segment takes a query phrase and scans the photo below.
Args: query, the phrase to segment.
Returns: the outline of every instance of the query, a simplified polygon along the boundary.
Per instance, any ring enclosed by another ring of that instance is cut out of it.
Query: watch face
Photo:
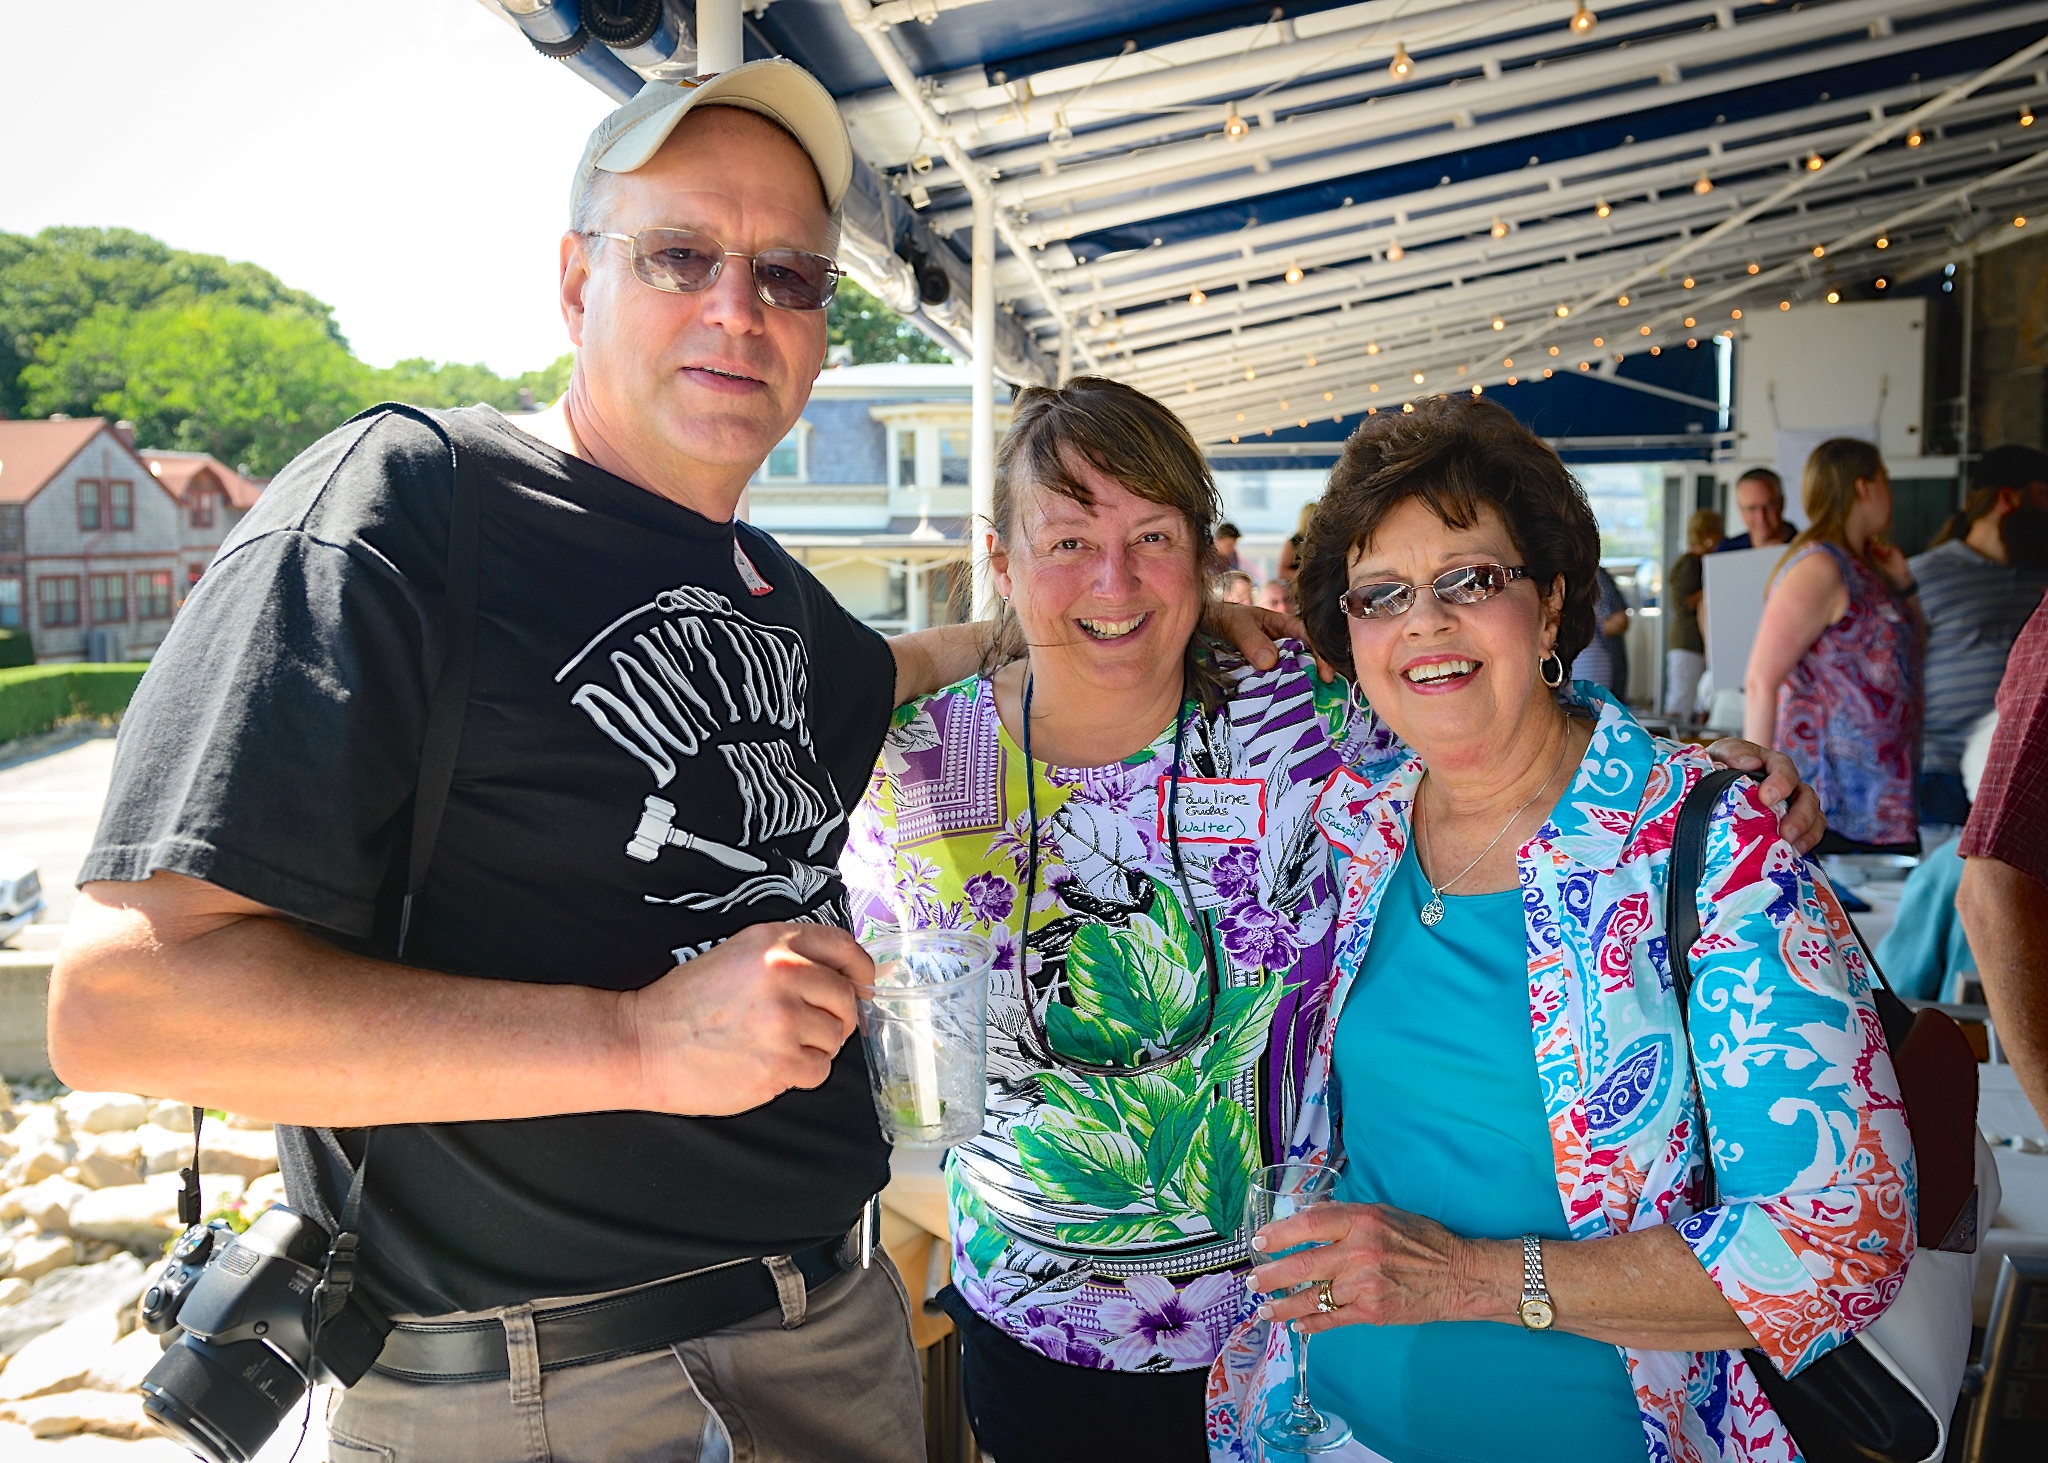
[[[1521,1300],[1519,1310],[1522,1321],[1527,1328],[1536,1330],[1547,1329],[1552,1325],[1554,1314],[1550,1301],[1538,1297]]]

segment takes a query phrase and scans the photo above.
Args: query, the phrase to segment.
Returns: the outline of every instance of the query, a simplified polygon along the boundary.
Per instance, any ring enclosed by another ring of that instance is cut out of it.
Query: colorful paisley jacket
[[[1672,1223],[1777,1367],[1790,1374],[1847,1340],[1882,1313],[1899,1288],[1914,1247],[1915,1174],[1910,1139],[1887,1046],[1869,996],[1869,972],[1830,886],[1778,836],[1776,816],[1743,781],[1722,798],[1709,832],[1690,1012],[1692,1049],[1723,1202],[1701,1213],[1703,1158],[1662,924],[1671,832],[1684,795],[1712,765],[1700,751],[1652,737],[1601,689],[1579,681],[1574,692],[1598,724],[1571,788],[1518,856],[1526,926],[1531,1033],[1565,1216],[1579,1240]],[[1372,930],[1384,883],[1403,853],[1422,762],[1413,758],[1376,782],[1342,770],[1326,784],[1316,815],[1341,860],[1337,984],[1312,1057],[1292,1154],[1341,1162],[1343,1121],[1371,1122],[1371,1113],[1336,1111],[1330,1080],[1333,1033]],[[1625,1350],[1652,1460],[1797,1460],[1801,1455],[1739,1353]],[[1258,1409],[1288,1371],[1285,1335],[1252,1317],[1250,1301],[1210,1375],[1208,1424],[1213,1459],[1249,1459]]]

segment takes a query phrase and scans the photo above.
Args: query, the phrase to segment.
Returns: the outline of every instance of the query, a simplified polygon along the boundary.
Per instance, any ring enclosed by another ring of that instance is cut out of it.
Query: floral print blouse
[[[1166,841],[1162,793],[1174,756],[1174,728],[1124,763],[1098,768],[1035,767],[1040,851],[1038,891],[1024,936],[1029,823],[1025,758],[999,722],[989,682],[970,679],[899,710],[841,860],[857,931],[938,926],[989,936],[999,951],[990,989],[987,1101],[982,1134],[950,1152],[947,1171],[955,1285],[973,1310],[1034,1351],[1064,1363],[1124,1372],[1207,1369],[1238,1316],[1248,1253],[1242,1224],[1250,1172],[1287,1146],[1329,988],[1336,894],[1331,857],[1312,817],[1321,786],[1341,764],[1391,763],[1392,738],[1317,677],[1309,657],[1288,647],[1274,671],[1232,670],[1228,700],[1212,717],[1186,707],[1178,824],[1191,909]],[[1063,1056],[1125,1067],[1165,1053],[1200,1030],[1209,1002],[1202,924],[1212,933],[1221,983],[1210,1036],[1174,1063],[1138,1075],[1090,1076],[1047,1060],[1025,1005]]]
[[[1844,1342],[1883,1312],[1902,1283],[1914,1247],[1915,1173],[1909,1132],[1863,957],[1828,884],[1778,836],[1777,818],[1746,781],[1726,793],[1709,832],[1691,1005],[1691,1046],[1722,1202],[1702,1212],[1701,1111],[1692,1094],[1663,929],[1664,880],[1682,797],[1711,767],[1698,750],[1650,737],[1606,692],[1580,681],[1573,694],[1598,722],[1571,789],[1518,856],[1526,933],[1531,1040],[1554,1152],[1560,1202],[1575,1239],[1673,1224],[1779,1371],[1790,1374]],[[1329,1088],[1332,1042],[1344,999],[1374,925],[1382,890],[1408,839],[1412,799],[1425,767],[1414,758],[1388,774],[1337,772],[1322,795],[1316,818],[1340,852],[1339,977],[1321,1022],[1291,1155],[1341,1162],[1343,1122],[1371,1122],[1371,1113],[1337,1111]],[[1797,1460],[1801,1455],[1739,1352],[1684,1353],[1625,1349],[1651,1459],[1684,1463]],[[1283,1379],[1289,1357],[1285,1332],[1253,1318],[1251,1298],[1208,1383],[1212,1458],[1249,1460],[1257,1411]]]

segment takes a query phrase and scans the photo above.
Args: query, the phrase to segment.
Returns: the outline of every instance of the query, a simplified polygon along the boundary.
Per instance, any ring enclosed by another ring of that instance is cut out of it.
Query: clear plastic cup
[[[985,1096],[985,1036],[988,980],[995,949],[987,939],[965,932],[929,929],[882,936],[863,942],[876,967],[872,985],[856,984],[859,1022],[880,1129],[893,1145],[917,1148],[947,1147],[974,1136],[981,1130]]]

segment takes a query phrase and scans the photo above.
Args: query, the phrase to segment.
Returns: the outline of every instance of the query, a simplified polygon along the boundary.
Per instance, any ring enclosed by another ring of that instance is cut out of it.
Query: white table
[[[1997,1214],[1980,1244],[1974,1299],[1975,1322],[1982,1326],[1987,1320],[2003,1254],[2048,1255],[2048,1153],[2024,1153],[2002,1145],[2002,1140],[2019,1134],[2048,1146],[2048,1131],[2027,1100],[2009,1065],[1980,1065],[1979,1125],[1995,1152],[2003,1193]]]

